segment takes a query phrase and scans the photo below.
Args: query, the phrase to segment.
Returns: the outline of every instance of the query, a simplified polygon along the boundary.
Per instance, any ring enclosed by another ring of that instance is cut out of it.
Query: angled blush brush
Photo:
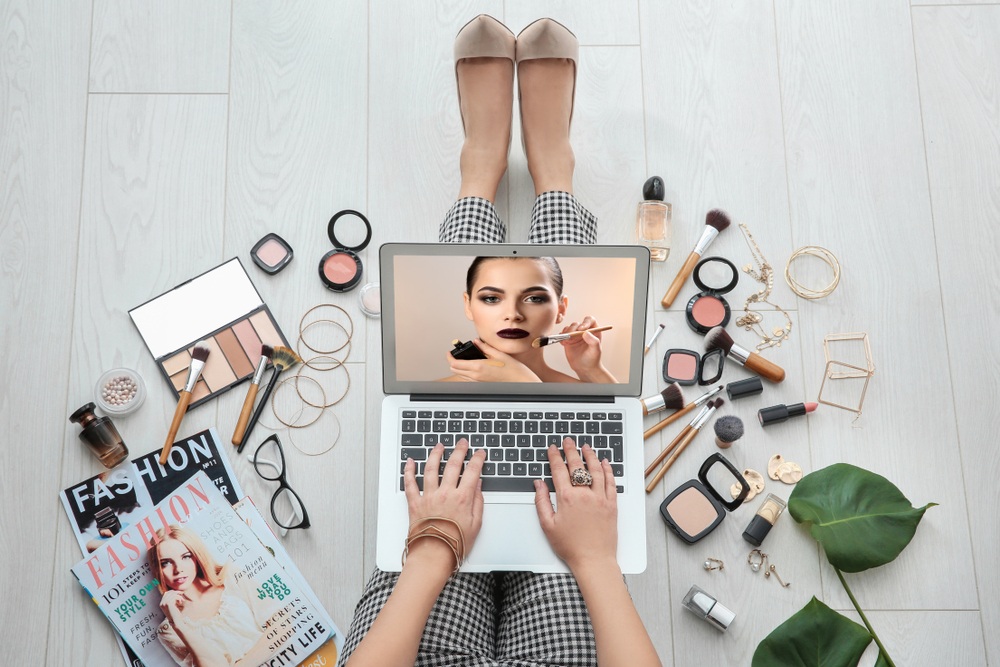
[[[669,287],[661,302],[663,308],[669,308],[677,296],[680,290],[692,272],[695,266],[718,235],[731,225],[728,215],[720,209],[713,209],[706,214],[706,226],[699,240]]]
[[[232,439],[232,444],[237,446],[241,444],[246,432],[247,427],[263,375],[266,368],[271,359],[274,350],[271,346],[264,344],[261,348],[261,357],[248,390]]]
[[[612,329],[612,326],[604,326],[578,331],[560,334],[556,334],[549,336],[543,336],[535,339],[532,343],[532,347],[537,348],[543,347],[552,344],[561,342],[572,338],[581,336],[587,333],[596,333],[606,331]]]
[[[735,344],[731,336],[720,326],[716,326],[705,335],[705,347],[706,351],[718,348],[722,349],[727,356],[754,373],[772,382],[779,383],[785,378],[785,372],[782,368],[758,354]]]
[[[258,420],[276,384],[280,374],[284,371],[303,361],[292,349],[282,346],[273,347],[272,362],[274,369],[259,402],[248,423],[241,442],[237,448],[237,453],[241,453],[249,438],[251,432]]]
[[[709,402],[706,406],[707,410],[695,420],[691,424],[689,430],[677,441],[673,452],[656,474],[646,488],[646,493],[651,493],[659,483],[662,478],[685,449],[693,440],[719,407],[725,403],[724,399],[719,398]]]
[[[198,341],[191,353],[192,360],[190,364],[187,380],[179,396],[177,407],[162,450],[159,460],[160,465],[166,465],[170,450],[192,397],[193,390],[198,381],[206,363],[210,351],[205,341]]]
[[[682,390],[680,385],[675,382],[671,382],[661,393],[645,398],[641,399],[644,416],[665,410],[677,410],[683,408],[685,404]]]
[[[720,392],[724,388],[723,384],[709,391],[665,418],[648,429],[644,433],[644,439],[647,439],[675,421],[695,408],[703,404]]]

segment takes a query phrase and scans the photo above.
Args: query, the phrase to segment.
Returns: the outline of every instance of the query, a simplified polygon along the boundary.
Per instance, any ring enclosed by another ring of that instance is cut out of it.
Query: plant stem
[[[837,568],[833,567],[844,589],[848,595],[854,607],[860,616],[865,626],[877,645],[881,654],[890,667],[895,667],[894,663],[864,613],[848,585],[841,571]]]

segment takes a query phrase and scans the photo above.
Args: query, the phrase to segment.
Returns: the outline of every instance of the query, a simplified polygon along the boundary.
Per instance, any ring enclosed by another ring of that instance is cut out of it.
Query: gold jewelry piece
[[[875,371],[868,334],[862,333],[831,334],[825,337],[823,343],[825,356],[827,360],[817,402],[828,405],[855,413],[855,421],[860,418],[867,390],[871,379]],[[856,405],[844,405],[823,398],[823,393],[827,380],[838,380],[858,377],[864,379]],[[864,367],[831,358],[832,354],[830,349],[834,343],[851,341],[862,342],[864,352]]]
[[[793,252],[786,264],[784,275],[786,282],[795,294],[806,299],[813,300],[825,297],[832,293],[838,286],[841,274],[840,264],[835,255],[823,247],[810,245],[802,247]],[[831,281],[824,287],[820,289],[814,289],[804,286],[792,276],[791,267],[795,260],[806,255],[816,257],[828,265],[833,273]]]
[[[782,581],[776,570],[775,565],[771,564],[765,572],[765,578],[769,578],[773,574],[782,587],[786,588],[790,586],[790,582],[786,583]]]
[[[760,550],[755,548],[748,553],[747,561],[752,571],[757,572],[766,565],[768,555]]]
[[[710,571],[718,570],[720,571],[724,569],[724,564],[722,560],[710,557],[704,561],[704,569]]]
[[[301,368],[295,377],[296,381],[296,391],[303,402],[310,406],[325,409],[337,404],[345,397],[349,390],[351,385],[350,374],[346,365],[342,361],[336,365],[322,371],[324,372],[338,368],[342,368],[346,378],[346,384],[341,395],[327,402],[325,392],[324,392],[322,404],[317,404],[310,401],[304,397],[299,389],[297,380],[301,377],[311,380],[317,384],[319,382],[310,376],[304,374]],[[324,356],[322,355],[310,359],[313,361]],[[334,357],[326,357],[332,359]]]
[[[302,397],[298,387],[298,374],[279,380],[272,395],[271,407],[275,418],[285,426],[289,428],[303,428],[317,422],[323,411],[321,406],[314,405],[310,403],[309,405],[315,408],[319,408],[315,417],[304,423],[298,423],[298,420],[304,411],[304,408],[299,410],[294,417],[287,422],[278,412],[276,396],[280,393],[281,387],[290,381],[295,381],[295,385],[296,391],[300,398]],[[325,391],[320,383],[311,377],[303,376],[318,386],[325,402]]]
[[[324,303],[312,307],[304,314],[300,320],[299,329],[299,337],[306,346],[311,350],[319,354],[331,354],[340,350],[348,345],[353,335],[353,331],[354,327],[352,319],[347,311],[341,307],[334,304]],[[344,314],[351,328],[347,329],[340,325],[347,332],[347,341],[342,345],[334,349],[328,350],[317,349],[308,344],[304,339],[304,331],[314,324],[321,322],[332,322],[340,324],[330,319],[318,319],[306,325],[306,318],[313,312],[322,308],[332,308]]]
[[[460,524],[455,520],[441,516],[431,516],[418,519],[410,526],[402,556],[402,564],[405,564],[410,546],[416,540],[427,537],[437,539],[444,542],[451,548],[456,560],[456,564],[452,574],[458,573],[466,555],[464,532]],[[453,524],[459,533],[457,538],[452,534],[447,532],[432,523],[434,521],[442,521]],[[416,530],[417,526],[424,523],[429,524],[420,530]]]
[[[744,305],[744,315],[736,319],[736,325],[742,327],[747,331],[752,331],[761,337],[761,342],[755,346],[758,351],[779,345],[789,338],[792,327],[792,321],[787,311],[769,300],[774,282],[774,269],[764,257],[746,224],[738,223],[757,268],[756,272],[751,264],[743,265],[743,271],[763,286],[761,290],[749,296]],[[785,316],[785,327],[774,327],[769,333],[762,327],[763,315],[759,312],[750,310],[750,304],[766,304]]]
[[[591,474],[584,467],[579,467],[570,472],[570,476],[571,486],[592,486],[593,478]]]

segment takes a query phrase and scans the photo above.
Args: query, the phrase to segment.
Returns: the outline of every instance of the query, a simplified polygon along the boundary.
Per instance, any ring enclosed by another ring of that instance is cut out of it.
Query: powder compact
[[[251,377],[260,358],[263,343],[272,347],[289,345],[238,258],[232,259],[128,311],[130,316],[176,399],[186,383],[193,348],[200,340],[209,348],[209,356],[192,394],[191,408],[200,405],[242,381]]]
[[[720,379],[723,373],[725,362],[725,352],[720,348],[716,348],[701,355],[691,350],[683,349],[669,349],[664,356],[662,373],[664,380],[668,383],[675,382],[680,385],[688,386],[697,383],[702,386],[715,383]]]
[[[719,453],[714,453],[705,460],[699,471],[697,480],[689,480],[668,495],[659,508],[662,518],[676,535],[689,544],[697,542],[712,532],[725,518],[727,511],[733,511],[741,505],[750,491],[750,485],[728,459]],[[735,499],[726,500],[730,487],[737,483],[741,490]]]
[[[731,316],[730,306],[722,295],[731,291],[737,284],[739,279],[738,272],[734,264],[725,258],[715,256],[704,258],[696,264],[692,274],[694,282],[702,291],[691,298],[686,307],[686,320],[691,329],[701,334],[705,334],[716,326],[727,326]]]
[[[291,246],[281,237],[274,233],[269,233],[259,240],[253,247],[251,251],[251,258],[257,266],[267,273],[272,275],[281,271],[293,259],[293,252]]]
[[[340,293],[354,289],[360,281],[363,273],[363,264],[357,253],[367,247],[372,237],[372,229],[369,221],[363,214],[355,210],[345,209],[335,214],[328,223],[328,235],[335,249],[326,253],[320,261],[318,270],[321,281],[329,289]]]

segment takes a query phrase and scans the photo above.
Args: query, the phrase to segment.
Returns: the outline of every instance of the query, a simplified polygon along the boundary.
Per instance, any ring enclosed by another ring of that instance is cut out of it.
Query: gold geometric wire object
[[[863,332],[857,333],[831,334],[825,337],[823,342],[826,364],[817,402],[855,413],[855,421],[860,418],[869,383],[875,371],[868,334]],[[823,391],[827,380],[839,380],[848,378],[864,378],[864,382],[856,405],[846,405],[823,399]],[[859,341],[863,344],[866,366],[864,367],[831,358],[831,344],[849,341]]]

